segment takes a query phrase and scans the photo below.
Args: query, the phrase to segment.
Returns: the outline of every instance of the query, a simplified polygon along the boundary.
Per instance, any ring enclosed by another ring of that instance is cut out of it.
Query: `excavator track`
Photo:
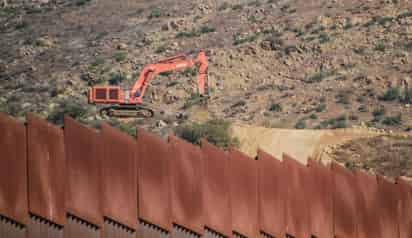
[[[154,116],[154,111],[150,108],[143,105],[117,105],[115,106],[111,106],[103,108],[100,111],[100,115],[103,117],[110,117],[129,118],[150,118]]]

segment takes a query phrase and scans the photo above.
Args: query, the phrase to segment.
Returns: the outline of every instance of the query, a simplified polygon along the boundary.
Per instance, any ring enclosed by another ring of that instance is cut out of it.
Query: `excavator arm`
[[[150,64],[145,67],[141,72],[138,79],[132,87],[130,91],[130,103],[142,103],[142,100],[149,82],[157,75],[163,72],[174,71],[180,70],[191,67],[197,64],[198,68],[197,83],[199,95],[203,95],[205,92],[205,86],[207,74],[208,64],[207,58],[204,51],[200,51],[195,60],[187,59],[185,55],[180,55],[170,58],[162,60],[155,64]]]

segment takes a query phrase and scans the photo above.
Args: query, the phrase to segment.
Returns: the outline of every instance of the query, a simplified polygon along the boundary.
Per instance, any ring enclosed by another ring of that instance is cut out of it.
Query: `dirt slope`
[[[326,148],[347,142],[355,139],[364,138],[368,138],[377,136],[381,133],[363,129],[347,129],[325,130],[304,130],[282,129],[269,129],[262,127],[239,125],[238,124],[233,126],[233,134],[240,140],[240,150],[252,157],[256,156],[257,149],[259,148],[274,156],[279,159],[281,159],[284,152],[306,165],[307,160],[309,157],[327,162],[332,158],[326,153],[324,153]]]

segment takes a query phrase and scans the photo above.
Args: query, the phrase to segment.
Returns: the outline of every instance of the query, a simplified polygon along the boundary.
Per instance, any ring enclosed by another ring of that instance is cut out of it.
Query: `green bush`
[[[239,4],[234,5],[232,6],[232,10],[242,10],[243,9],[243,5]]]
[[[402,122],[401,114],[396,115],[398,116],[389,116],[385,118],[382,122],[384,125],[391,126],[396,126],[401,124]]]
[[[318,118],[318,116],[314,113],[312,114],[311,114],[309,118],[313,120],[317,120]]]
[[[319,42],[322,44],[330,41],[330,38],[328,34],[324,32],[320,34],[319,37]]]
[[[116,52],[114,56],[114,57],[117,62],[124,62],[122,61],[126,60],[127,56],[127,52],[121,51],[117,52]]]
[[[373,121],[376,122],[380,121],[383,116],[385,115],[386,111],[384,107],[382,107],[375,109],[372,113],[373,117],[374,117]]]
[[[239,45],[244,43],[251,42],[255,41],[258,37],[258,34],[256,33],[252,33],[250,34],[249,34],[245,36],[241,36],[240,34],[236,34],[234,37],[234,42],[233,44],[235,45]]]
[[[280,112],[282,111],[282,107],[281,104],[277,103],[274,103],[269,107],[269,111],[276,112]]]
[[[112,74],[111,78],[109,80],[109,84],[112,85],[119,85],[122,81],[126,80],[126,76],[121,73],[116,73],[118,74]]]
[[[151,14],[150,12],[149,18],[158,18],[162,16],[162,13],[160,9],[158,8],[154,8],[156,9],[152,9]]]
[[[375,47],[374,49],[377,51],[385,52],[384,51],[386,50],[386,46],[383,42],[379,42]]]
[[[231,5],[229,3],[225,2],[223,3],[218,7],[218,11],[223,11],[231,7]]]
[[[400,94],[400,92],[399,88],[395,87],[391,88],[390,88],[378,99],[385,101],[393,101],[399,98]]]
[[[48,119],[52,123],[60,125],[63,124],[63,119],[65,114],[75,119],[79,120],[84,118],[87,114],[87,105],[86,105],[78,100],[66,100],[68,101],[64,101],[60,102],[58,107],[53,111],[49,114]]]
[[[336,96],[336,103],[347,105],[351,104],[350,103],[350,96],[351,92],[344,90],[345,91],[340,91]]]
[[[347,126],[347,117],[348,116],[344,115],[339,116],[339,117],[326,120],[322,121],[318,127],[319,129],[326,128],[333,129],[342,128],[346,128]]]
[[[316,112],[321,112],[325,111],[327,106],[326,105],[325,103],[320,103],[315,109]]]
[[[91,2],[91,0],[77,0],[76,3],[77,6],[82,6],[87,4]]]
[[[157,54],[160,54],[165,52],[167,49],[168,48],[164,45],[160,46],[155,50],[156,55]]]
[[[305,129],[307,126],[305,120],[299,120],[295,125],[295,129]]]
[[[209,142],[215,145],[220,147],[227,148],[231,146],[238,146],[238,140],[230,135],[229,131],[230,127],[230,122],[220,119],[213,119],[215,120],[210,120],[202,124],[196,123],[189,123],[181,125],[175,128],[175,132],[177,136],[190,142],[194,144],[200,144],[200,139],[204,138]]]
[[[203,26],[200,28],[200,32],[201,34],[205,34],[217,31],[215,29],[215,28],[208,26]]]
[[[322,80],[335,74],[335,72],[333,71],[326,71],[322,70],[318,72],[317,72],[314,74],[307,77],[305,81],[308,83],[312,83],[321,82]]]

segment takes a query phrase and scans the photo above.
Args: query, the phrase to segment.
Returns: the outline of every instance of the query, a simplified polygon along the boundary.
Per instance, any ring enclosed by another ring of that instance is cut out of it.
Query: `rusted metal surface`
[[[379,224],[379,212],[378,214],[379,205],[378,200],[379,196],[378,191],[377,180],[375,176],[369,175],[356,169],[355,173],[358,186],[357,189],[357,193],[359,196],[359,202],[357,208],[357,237],[360,238],[381,237],[382,232],[381,232]]]
[[[26,236],[26,231],[27,233],[25,226],[22,225],[10,219],[0,215],[0,237],[3,238],[25,238]]]
[[[285,223],[285,195],[287,191],[285,185],[287,182],[281,161],[273,157],[261,150],[258,150],[258,156],[259,160],[257,161],[258,165],[259,173],[259,208],[260,230],[273,237],[284,237],[286,228]]]
[[[222,238],[231,237],[230,235],[228,236],[223,235],[220,233],[210,229],[209,230],[206,226],[204,234],[202,237],[203,238]]]
[[[378,185],[379,202],[378,205],[378,215],[380,227],[380,237],[390,237],[399,238],[399,229],[398,210],[397,212],[400,197],[398,189],[396,185],[386,180],[383,177],[379,176],[377,177]],[[412,216],[412,212],[410,215]]]
[[[228,154],[204,140],[201,142],[204,161],[203,197],[205,217],[205,226],[216,232],[229,237],[232,231],[231,222],[231,206],[229,194],[229,163]]]
[[[335,237],[357,237],[356,230],[357,205],[358,201],[356,191],[356,179],[354,174],[350,171],[335,163],[332,163],[333,180],[334,180],[333,186],[334,188],[333,194],[334,200],[334,229]]]
[[[102,191],[103,195],[102,197],[103,215],[110,219],[118,222],[130,228],[135,230],[138,222],[137,203],[137,154],[136,141],[131,137],[118,131],[106,124],[102,124],[102,127],[100,141],[103,144],[101,148],[104,153],[102,164]]]
[[[139,224],[137,232],[137,238],[168,238],[171,236],[169,231],[163,229],[155,225],[142,221]]]
[[[98,132],[84,126],[68,117],[64,118],[64,131],[67,172],[67,204],[66,202],[67,211],[75,216],[101,227],[103,221],[103,217],[101,203],[101,173],[102,147],[98,140]]]
[[[65,213],[66,167],[63,130],[55,127],[43,120],[29,113],[27,118],[28,156],[28,179],[29,209],[31,213],[42,217],[57,224],[64,225],[66,217]]]
[[[104,221],[102,233],[104,238],[135,238],[136,236],[136,231],[124,225],[110,219],[105,219]]]
[[[154,224],[166,230],[171,231],[171,210],[170,187],[171,177],[169,163],[171,155],[170,147],[168,143],[160,138],[141,129],[138,129],[137,134],[137,147],[139,163],[138,170],[139,184],[138,188],[139,208],[139,218],[149,223]]]
[[[400,238],[408,238],[412,237],[412,187],[408,183],[403,180],[398,178],[397,181],[397,187],[399,194],[399,202],[397,212],[398,212],[399,230]]]
[[[173,136],[169,136],[169,141],[171,145],[173,153],[171,155],[172,185],[171,195],[172,205],[172,212],[173,222],[198,234],[203,234],[203,228],[204,222],[203,213],[202,190],[203,168],[203,160],[200,148],[186,142]]]
[[[63,227],[54,223],[52,223],[40,217],[33,215],[31,215],[27,226],[28,236],[30,238],[63,238]]]
[[[290,157],[284,154],[283,159],[284,169],[286,169],[287,188],[286,199],[286,232],[287,234],[297,238],[304,237],[310,237],[310,231],[309,233],[310,226],[308,212],[309,212],[308,195],[311,191],[309,191],[307,185],[308,173],[308,169],[304,166]]]
[[[230,157],[230,193],[232,208],[232,222],[233,230],[240,235],[248,237],[258,237],[259,233],[258,214],[258,176],[257,161],[247,156],[236,150],[231,149],[229,153]]]
[[[28,216],[27,176],[26,137],[25,126],[4,114],[0,113],[0,214],[22,224],[26,224]]]
[[[93,224],[86,221],[75,216],[69,215],[68,214],[66,225],[63,230],[64,234],[64,238],[98,238],[102,237],[101,232],[101,231],[98,227]],[[106,238],[110,238],[108,237],[103,237]]]
[[[171,237],[174,238],[199,238],[202,236],[198,233],[194,232],[193,231],[181,226],[174,224],[172,230]]]
[[[307,186],[310,192],[307,194],[309,199],[309,212],[310,230],[312,235],[318,238],[334,238],[333,225],[334,211],[333,198],[333,179],[331,170],[327,167],[320,164],[315,161],[310,159],[308,162],[309,167],[308,171],[309,173],[309,177],[307,181]]]

